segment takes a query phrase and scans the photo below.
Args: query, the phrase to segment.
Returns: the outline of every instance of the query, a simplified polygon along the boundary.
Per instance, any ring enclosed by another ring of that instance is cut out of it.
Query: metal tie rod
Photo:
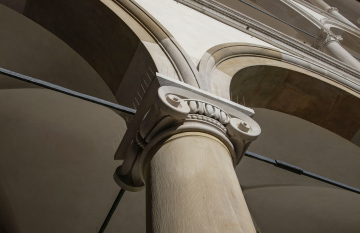
[[[13,78],[33,84],[62,93],[68,95],[88,101],[117,110],[121,112],[131,114],[135,114],[136,110],[120,105],[101,99],[88,95],[77,92],[57,85],[44,81],[37,79],[21,74],[1,68],[0,69],[0,74],[2,74]]]
[[[246,151],[245,154],[247,156],[267,163],[275,165],[275,166],[289,171],[300,175],[304,175],[318,180],[338,187],[360,194],[360,190],[358,189],[344,184],[318,175],[304,170],[301,168],[284,162],[279,160],[274,160],[258,154],[252,152]]]
[[[125,190],[123,189],[121,189],[115,200],[102,225],[98,233],[104,233],[106,229],[109,222],[110,222],[111,218],[117,207],[121,199],[125,192]]]
[[[24,75],[1,68],[0,69],[0,73],[13,78],[40,86],[49,89],[78,98],[111,108],[119,111],[133,115],[136,113],[136,110],[94,97],[77,92],[54,84],[37,79]],[[267,163],[272,164],[278,167],[298,174],[307,176],[329,184],[351,191],[360,194],[360,190],[350,186],[341,183],[318,175],[304,170],[301,168],[284,162],[279,160],[274,160],[258,154],[248,151],[246,151],[244,155]]]

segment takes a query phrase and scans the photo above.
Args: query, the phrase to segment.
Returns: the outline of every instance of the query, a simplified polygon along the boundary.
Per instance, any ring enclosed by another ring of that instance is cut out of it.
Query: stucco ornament
[[[153,155],[161,146],[164,141],[173,135],[185,132],[203,132],[216,137],[227,147],[232,157],[234,166],[238,163],[251,142],[257,138],[261,131],[259,126],[253,119],[241,112],[237,112],[236,115],[231,115],[224,110],[214,101],[204,101],[203,98],[195,98],[194,93],[177,87],[167,86],[163,86],[158,89],[154,103],[146,113],[143,118],[140,124],[134,140],[128,145],[128,149],[123,164],[116,171],[114,175],[115,180],[119,186],[129,191],[136,191],[140,190],[144,187],[145,179],[143,174],[145,165],[151,160]]]
[[[313,47],[317,49],[322,50],[330,43],[334,42],[341,43],[341,42],[343,39],[340,35],[336,35],[329,30],[322,29],[319,34],[315,40],[315,42],[313,45]]]
[[[338,12],[340,11],[335,7],[331,7],[326,10],[326,11],[331,14],[331,13],[335,11]]]

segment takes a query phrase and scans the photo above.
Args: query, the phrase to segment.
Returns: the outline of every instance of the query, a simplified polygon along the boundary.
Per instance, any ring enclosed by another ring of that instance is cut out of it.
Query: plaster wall
[[[219,44],[234,42],[244,42],[256,44],[274,48],[276,47],[254,37],[222,23],[195,10],[181,4],[180,4],[173,0],[135,0],[161,23],[176,39],[179,43],[190,56],[196,66],[204,53],[210,48]]]
[[[269,233],[276,232],[306,232],[310,233],[341,232],[351,233],[360,231],[360,225],[358,220],[360,216],[359,194],[353,193],[304,176],[295,174],[260,161],[244,157],[236,169],[247,203],[260,231]],[[262,132],[258,139],[251,144],[248,150],[271,158],[280,160],[301,167],[306,170],[360,189],[359,172],[358,166],[360,162],[360,148],[335,134],[316,125],[296,117],[270,110],[255,108],[254,119],[262,126]]]
[[[320,21],[321,19],[325,18],[324,16],[314,11],[303,5],[298,3],[299,2],[288,0],[290,1],[297,6],[306,12],[311,15],[315,18]]]
[[[178,74],[176,72],[171,62],[163,49],[152,36],[135,18],[122,8],[111,0],[102,0],[100,1],[109,8],[122,20],[127,23],[127,24],[140,40],[143,43],[136,48],[145,47],[151,57],[156,68],[152,66],[150,66],[151,72],[148,67],[144,67],[149,74],[149,75],[153,75],[153,73],[156,69],[160,72],[168,76],[179,80]],[[144,75],[140,73],[141,69],[134,69],[128,68],[124,78],[126,79],[126,76],[133,75]],[[135,53],[131,61],[138,64],[137,59],[142,59],[140,54]],[[118,89],[126,88],[126,85],[121,85]],[[147,65],[151,62],[147,62],[143,65]]]
[[[112,110],[49,90],[4,76],[0,74],[0,206],[0,228],[7,232],[95,232],[99,229],[119,190],[112,178],[113,172],[120,163],[114,161],[113,157],[126,129],[125,121]],[[0,67],[8,69],[106,100],[116,102],[115,97],[100,75],[77,53],[61,40],[24,16],[0,4]]]
[[[64,42],[37,24],[20,14],[1,4],[0,5],[0,26],[1,30],[0,39],[0,67],[7,69],[74,90],[86,94],[112,101],[116,101],[110,89],[96,71],[77,53]],[[1,75],[0,76],[0,89],[30,88],[38,88],[36,86]]]
[[[120,189],[112,179],[112,175],[119,163],[114,161],[113,157],[126,129],[125,121],[112,111],[104,107],[48,90],[33,88],[0,90],[0,182],[4,191],[7,195],[10,208],[4,216],[9,217],[13,213],[18,227],[22,233],[50,232],[97,232],[106,216],[116,196]]]

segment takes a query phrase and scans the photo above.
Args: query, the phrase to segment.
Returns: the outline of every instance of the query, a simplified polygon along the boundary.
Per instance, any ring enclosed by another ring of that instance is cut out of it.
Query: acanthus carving
[[[335,11],[338,12],[340,11],[335,7],[331,7],[325,10],[327,11],[327,12],[331,14],[331,13]]]
[[[314,44],[313,47],[320,50],[323,50],[325,46],[326,46],[330,43],[335,42],[340,43],[343,39],[340,35],[336,35],[330,31],[327,31],[323,29],[320,32],[320,33],[316,39]]]

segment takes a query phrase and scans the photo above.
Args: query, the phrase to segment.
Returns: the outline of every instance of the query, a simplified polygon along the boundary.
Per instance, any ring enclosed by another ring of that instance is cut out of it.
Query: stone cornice
[[[330,70],[334,70],[334,67],[348,75],[358,78],[360,78],[360,73],[350,66],[316,49],[302,43],[293,38],[286,35],[243,14],[212,0],[176,0],[179,2],[218,20],[226,24],[242,31],[288,52],[296,55],[300,57],[308,59],[318,63]],[[247,26],[252,30],[246,30]]]

